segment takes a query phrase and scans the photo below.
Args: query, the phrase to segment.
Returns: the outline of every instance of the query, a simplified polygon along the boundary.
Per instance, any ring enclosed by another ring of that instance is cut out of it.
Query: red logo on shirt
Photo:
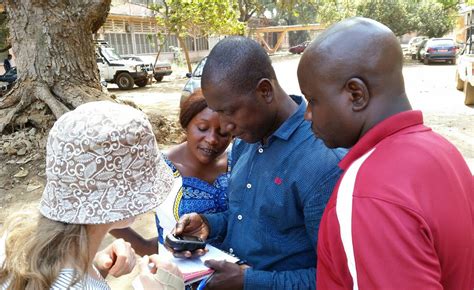
[[[279,177],[275,177],[274,182],[275,184],[280,185],[281,185],[282,181],[283,180]]]

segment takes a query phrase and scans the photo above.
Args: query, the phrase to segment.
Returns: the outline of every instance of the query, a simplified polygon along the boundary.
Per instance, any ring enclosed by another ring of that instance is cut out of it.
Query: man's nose
[[[220,123],[221,133],[224,134],[230,134],[234,131],[235,127],[235,125],[231,122],[225,121],[227,120],[220,119]]]

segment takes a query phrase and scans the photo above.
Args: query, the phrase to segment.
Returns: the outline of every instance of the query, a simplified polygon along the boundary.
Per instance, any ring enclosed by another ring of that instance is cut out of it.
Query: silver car
[[[187,73],[186,75],[189,79],[186,83],[182,91],[180,102],[180,106],[196,89],[200,88],[201,84],[201,78],[204,66],[208,57],[204,57],[198,64],[194,71],[191,73]]]
[[[410,39],[410,40],[408,43],[408,50],[412,60],[418,59],[419,54],[418,53],[420,47],[423,43],[424,39],[425,40],[429,38],[425,36],[418,36]]]

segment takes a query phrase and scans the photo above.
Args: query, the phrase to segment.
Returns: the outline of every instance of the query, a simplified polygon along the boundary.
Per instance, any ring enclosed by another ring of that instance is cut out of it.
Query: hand
[[[111,244],[103,250],[96,253],[95,257],[93,262],[95,266],[99,271],[104,278],[109,274],[115,277],[118,277],[130,273],[133,269],[136,263],[136,258],[134,249],[131,247],[130,243],[126,242],[122,239],[117,239]]]
[[[181,217],[177,223],[172,233],[179,235],[183,235],[181,234],[196,236],[200,238],[205,241],[209,234],[209,228],[208,226],[199,214],[195,213],[186,214]],[[189,258],[204,255],[208,250],[199,249],[193,252],[188,251],[178,252],[174,252],[172,248],[166,247],[176,257],[185,258]]]
[[[156,254],[158,250],[158,237],[150,238],[152,239],[147,239],[143,238],[140,234],[128,226],[127,228],[114,229],[108,232],[116,238],[121,238],[131,243],[132,246],[136,253],[140,256]]]
[[[133,282],[134,289],[155,289],[159,290],[166,289],[184,289],[184,281],[183,276],[177,266],[169,262],[160,260],[156,254],[149,257],[145,256],[140,260],[138,265],[139,269],[139,274]],[[151,264],[153,267],[149,268]]]
[[[212,277],[208,282],[205,289],[213,290],[222,289],[234,290],[239,290],[243,289],[244,281],[244,270],[249,267],[246,265],[237,265],[237,264],[224,261],[210,260],[205,261],[205,265],[215,270],[215,271],[212,275]]]
[[[209,228],[200,215],[196,213],[189,213],[191,214],[186,214],[181,217],[174,228],[173,233],[180,235],[184,234],[189,235],[196,236],[202,239],[202,240],[206,240],[209,234]]]

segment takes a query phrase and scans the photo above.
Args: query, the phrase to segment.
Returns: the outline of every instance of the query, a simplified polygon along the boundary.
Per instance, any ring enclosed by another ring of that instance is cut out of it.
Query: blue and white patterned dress
[[[231,152],[227,151],[228,162],[227,172],[220,174],[212,184],[208,182],[195,177],[182,176],[174,164],[165,156],[164,160],[172,170],[176,179],[182,180],[174,183],[181,185],[179,189],[177,187],[156,210],[156,224],[159,235],[159,241],[163,244],[163,238],[173,228],[180,217],[184,214],[193,212],[202,213],[215,213],[224,211],[228,209],[227,187],[231,169]]]

